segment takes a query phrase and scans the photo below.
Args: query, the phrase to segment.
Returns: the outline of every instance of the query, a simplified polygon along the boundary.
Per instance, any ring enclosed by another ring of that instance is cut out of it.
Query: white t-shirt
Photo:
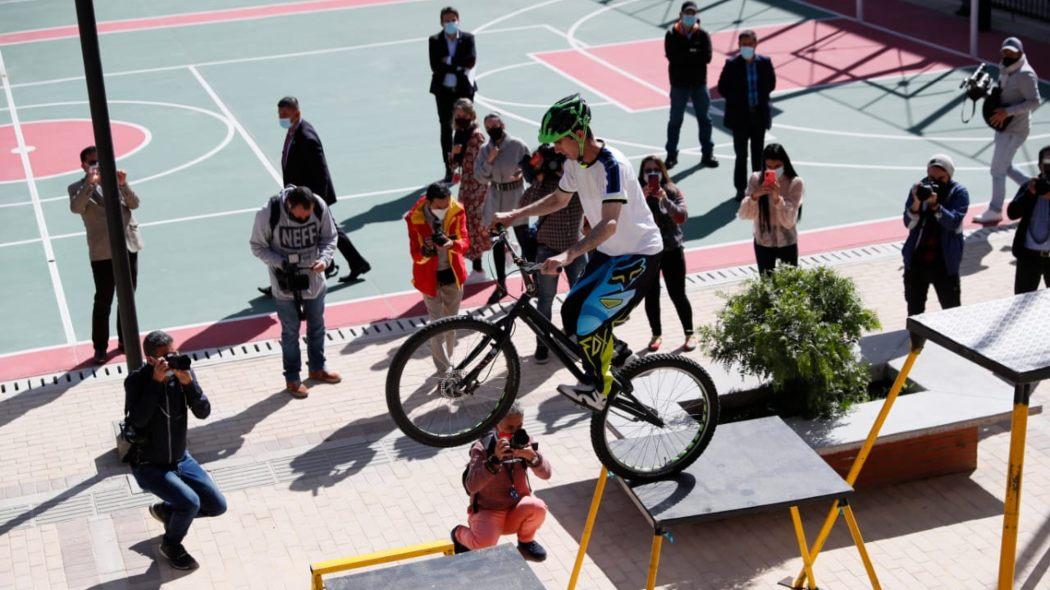
[[[586,218],[592,227],[602,220],[602,203],[619,202],[623,203],[615,234],[597,247],[598,251],[609,256],[630,255],[634,254],[649,255],[659,254],[663,249],[663,241],[636,177],[632,164],[619,150],[603,145],[596,162],[586,167],[574,160],[566,160],[559,186],[560,190],[569,193],[577,192]]]

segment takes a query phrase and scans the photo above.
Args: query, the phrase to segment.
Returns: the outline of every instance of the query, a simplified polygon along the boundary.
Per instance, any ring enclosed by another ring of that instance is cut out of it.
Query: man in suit
[[[753,30],[744,30],[738,36],[740,50],[738,55],[726,60],[717,85],[718,91],[725,100],[724,124],[733,132],[735,158],[734,183],[736,190],[736,201],[742,200],[749,176],[747,170],[748,145],[750,141],[751,171],[759,171],[762,166],[761,156],[764,145],[765,131],[771,128],[770,94],[776,87],[776,77],[772,62],[768,57],[756,54],[757,36]]]
[[[284,186],[292,185],[308,187],[330,207],[336,203],[337,197],[327,164],[322,144],[316,131],[310,123],[302,119],[298,101],[295,97],[287,96],[278,101],[278,112],[281,126],[288,130],[282,152],[282,171]],[[361,256],[344,231],[337,225],[337,245],[340,252],[349,264],[350,273],[338,280],[341,282],[355,282],[362,275],[371,270],[370,264]],[[338,267],[333,264],[328,268],[332,275],[338,272]]]
[[[440,20],[443,30],[429,38],[429,58],[432,75],[429,92],[435,96],[439,119],[442,159],[445,170],[445,181],[450,182],[452,178],[452,171],[449,161],[449,155],[452,149],[452,115],[454,102],[462,97],[473,100],[477,87],[473,74],[473,70],[476,64],[476,48],[474,35],[459,29],[459,12],[454,8],[448,5],[440,11]]]

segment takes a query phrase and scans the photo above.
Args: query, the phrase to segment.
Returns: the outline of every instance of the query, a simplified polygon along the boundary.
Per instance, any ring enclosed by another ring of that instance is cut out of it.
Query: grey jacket
[[[105,213],[103,194],[100,187],[88,185],[85,177],[67,187],[70,200],[70,210],[74,213],[81,215],[85,228],[90,260],[93,262],[107,260],[112,258]],[[143,249],[143,241],[136,222],[131,211],[138,208],[140,202],[139,198],[129,186],[125,185],[119,189],[121,200],[125,238],[128,252],[135,253]]]
[[[287,188],[280,195],[280,213],[276,226],[271,230],[269,201],[257,212],[250,240],[250,247],[253,254],[268,266],[272,290],[275,298],[285,300],[294,299],[293,292],[280,288],[275,270],[281,268],[288,255],[294,253],[300,256],[299,266],[310,278],[310,288],[302,293],[303,300],[314,299],[324,293],[326,288],[324,272],[314,272],[308,269],[316,262],[321,260],[326,265],[333,259],[337,238],[336,227],[328,207],[318,198],[315,202],[315,209],[307,222],[300,223],[291,218],[287,211],[286,200]]]
[[[1036,110],[1041,104],[1041,99],[1038,87],[1038,76],[1025,57],[1021,57],[1020,68],[1010,73],[1001,70],[999,81],[1002,105],[1013,119],[1003,132],[1008,133],[1027,136],[1030,131],[1030,114]]]
[[[507,135],[499,144],[500,153],[490,165],[488,157],[493,148],[493,142],[490,140],[481,147],[475,163],[474,174],[477,180],[482,183],[489,183],[488,193],[483,209],[483,222],[489,224],[495,213],[517,208],[525,189],[523,182],[515,188],[501,191],[498,184],[512,183],[515,175],[520,173],[520,161],[531,153],[526,144],[516,137]],[[520,219],[513,225],[525,225],[528,219]]]

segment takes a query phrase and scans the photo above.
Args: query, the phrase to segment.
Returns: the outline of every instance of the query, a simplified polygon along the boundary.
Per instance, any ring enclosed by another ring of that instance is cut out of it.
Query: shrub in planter
[[[778,412],[784,414],[801,413],[808,417],[830,417],[852,404],[866,399],[870,373],[866,363],[855,355],[855,347],[864,331],[879,328],[879,322],[874,312],[864,308],[852,281],[826,268],[805,269],[783,266],[769,276],[748,281],[742,293],[726,297],[726,305],[717,315],[714,325],[699,327],[701,346],[713,359],[726,365],[735,364],[747,372],[772,380]]]

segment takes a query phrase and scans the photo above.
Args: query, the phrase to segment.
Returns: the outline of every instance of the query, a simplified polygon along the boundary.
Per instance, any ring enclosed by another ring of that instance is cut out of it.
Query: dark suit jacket
[[[316,131],[310,123],[301,119],[288,149],[288,156],[282,167],[283,182],[286,186],[290,184],[308,187],[329,205],[335,204],[337,196],[332,181],[321,142]]]
[[[1014,237],[1011,250],[1015,258],[1028,257],[1037,254],[1026,247],[1026,242],[1030,224],[1036,203],[1040,197],[1029,192],[1027,182],[1020,186],[1015,196],[1007,207],[1007,215],[1011,220],[1020,219]]]
[[[448,45],[443,31],[429,37],[429,58],[432,75],[429,93],[438,94],[444,87],[444,78],[447,73],[454,73],[457,81],[455,91],[458,96],[468,97],[473,95],[477,89],[476,83],[470,83],[465,72],[476,65],[476,48],[474,35],[463,31],[459,32],[459,41],[450,64],[445,64],[445,59],[448,55]]]
[[[719,78],[717,87],[720,94],[725,100],[725,108],[724,123],[726,127],[733,129],[747,124],[749,108],[746,62],[740,55],[727,59]],[[767,56],[755,55],[759,88],[758,97],[758,108],[762,112],[767,130],[771,127],[771,113],[769,104],[770,94],[776,87],[776,79],[773,64]]]

